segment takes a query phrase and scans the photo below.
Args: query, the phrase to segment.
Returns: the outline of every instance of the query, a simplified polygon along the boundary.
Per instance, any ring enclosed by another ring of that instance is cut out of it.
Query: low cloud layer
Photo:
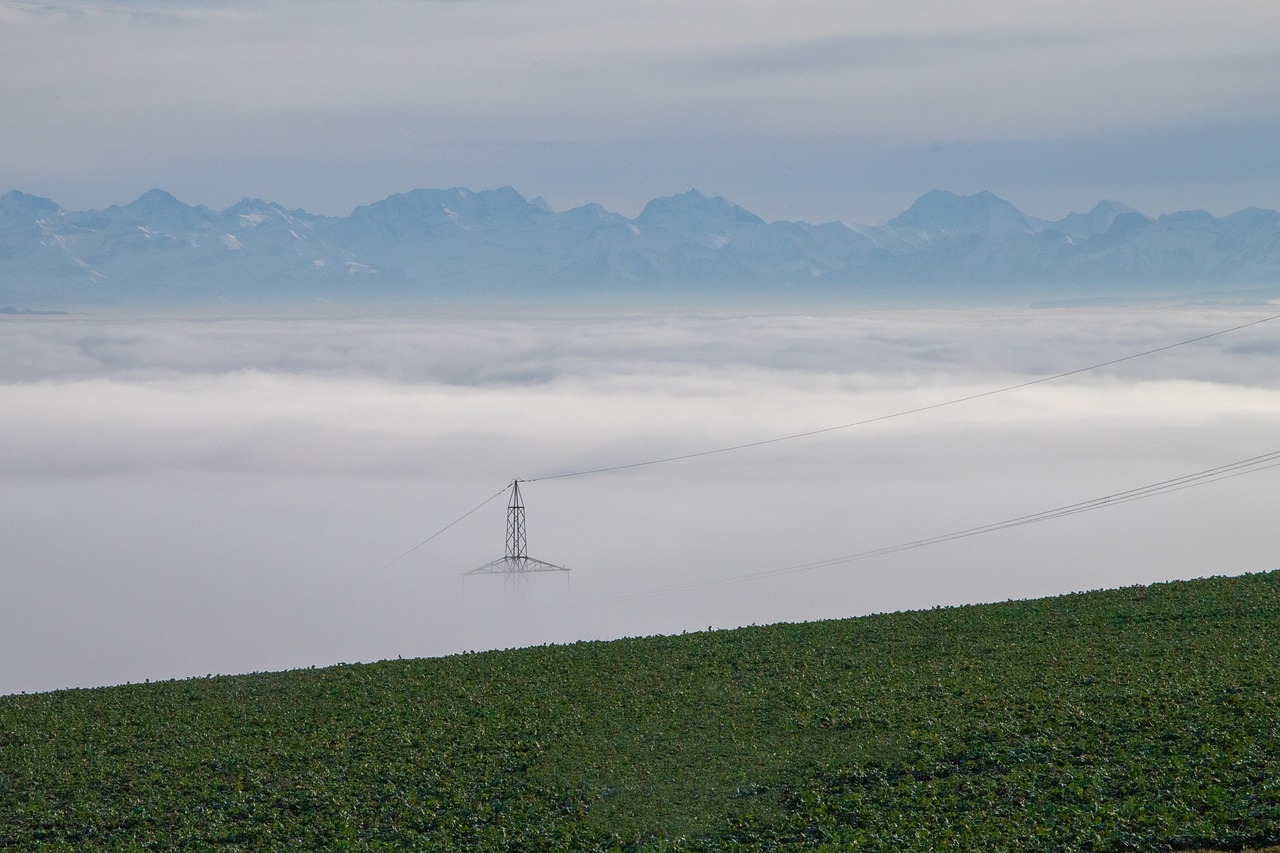
[[[542,319],[210,320],[0,319],[0,692],[297,666],[822,617],[1043,594],[1177,577],[1269,569],[1279,563],[1271,537],[1275,473],[1265,472],[1118,508],[872,561],[676,595],[615,602],[618,596],[736,576],[918,539],[1095,497],[1274,450],[1280,411],[1276,330],[1266,324],[1115,367],[868,426],[683,462],[525,485],[531,555],[574,568],[571,576],[534,577],[524,590],[459,573],[501,555],[505,495],[399,561],[391,561],[510,482],[709,449],[877,417],[1092,364],[1258,319],[1257,311],[1208,309],[888,313],[826,317],[768,315]]]

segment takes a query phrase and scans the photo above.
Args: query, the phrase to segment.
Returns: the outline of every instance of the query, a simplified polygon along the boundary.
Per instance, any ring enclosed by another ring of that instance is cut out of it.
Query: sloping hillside
[[[104,845],[423,849],[708,848],[834,847],[865,850],[1068,851],[1236,849],[1280,843],[1280,572],[980,606],[644,639],[0,698],[0,837],[14,847]]]

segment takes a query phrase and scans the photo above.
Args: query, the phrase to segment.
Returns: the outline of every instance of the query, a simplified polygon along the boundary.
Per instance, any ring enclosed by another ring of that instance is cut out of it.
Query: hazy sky
[[[390,567],[387,563],[518,477],[532,477],[706,449],[888,414],[1098,362],[1259,318],[1258,309],[1175,308],[1053,311],[928,311],[825,316],[658,316],[611,319],[156,320],[0,316],[0,693],[448,653],[465,650],[810,619],[1041,595],[1175,578],[1269,570],[1280,566],[1274,519],[1280,468],[1101,511],[868,561],[712,589],[617,601],[617,597],[738,576],[907,542],[1083,501],[1280,449],[1279,321],[1098,372],[853,430],[680,463],[525,485],[530,555],[574,568],[572,576],[537,576],[521,598],[493,577],[463,579],[459,574],[503,554],[505,497]]]
[[[637,0],[603,3],[507,0],[316,2],[247,0],[2,2],[0,16],[0,189],[20,188],[77,209],[123,203],[158,185],[187,201],[222,208],[247,195],[335,215],[411,187],[512,185],[561,209],[591,200],[632,216],[648,198],[694,188],[731,198],[769,218],[884,222],[928,189],[993,190],[1034,216],[1057,217],[1111,197],[1152,213],[1201,207],[1219,215],[1249,206],[1280,208],[1280,5],[1271,0],[1206,3],[1196,0],[1085,0],[871,3],[830,0],[776,2]]]

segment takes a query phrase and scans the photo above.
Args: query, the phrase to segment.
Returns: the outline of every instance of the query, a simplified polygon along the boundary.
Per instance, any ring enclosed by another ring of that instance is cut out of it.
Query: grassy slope
[[[1154,850],[1261,846],[1280,842],[1280,572],[981,606],[689,635],[0,698],[0,838],[15,846],[108,844],[488,848],[516,847],[837,845],[877,850]]]

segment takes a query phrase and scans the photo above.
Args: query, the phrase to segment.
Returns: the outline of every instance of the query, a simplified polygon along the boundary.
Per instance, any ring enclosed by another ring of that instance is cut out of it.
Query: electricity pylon
[[[568,568],[529,557],[527,553],[527,545],[525,521],[525,508],[519,488],[519,480],[513,480],[511,487],[512,492],[508,507],[505,554],[503,557],[492,561],[465,573],[469,575],[484,574],[500,574],[509,577],[522,577],[533,572],[568,572]]]

